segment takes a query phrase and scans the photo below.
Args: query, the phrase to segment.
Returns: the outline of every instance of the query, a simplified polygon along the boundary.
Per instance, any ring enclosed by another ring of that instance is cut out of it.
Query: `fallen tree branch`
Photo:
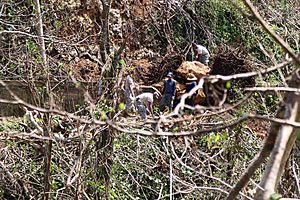
[[[250,0],[244,0],[244,4],[248,7],[251,12],[253,17],[257,20],[268,34],[283,48],[292,58],[295,63],[299,66],[300,66],[300,61],[299,57],[295,54],[294,55],[293,51],[289,45],[279,36],[272,30],[267,23],[261,16],[253,5]]]
[[[270,155],[271,151],[273,150],[272,156],[275,157],[278,152],[278,148],[281,141],[282,136],[279,137],[278,134],[286,134],[287,138],[290,138],[287,131],[291,131],[294,128],[299,128],[300,123],[295,121],[295,116],[298,111],[298,104],[296,100],[300,98],[294,93],[287,93],[283,104],[278,111],[275,118],[269,120],[274,123],[272,123],[271,128],[263,146],[260,151],[255,157],[250,164],[244,173],[229,194],[227,198],[229,200],[235,199],[241,189],[247,184],[257,168],[261,165],[265,158]],[[273,163],[275,162],[271,162],[268,166],[270,168],[267,173],[264,177],[260,186],[256,189],[259,191],[256,198],[259,199],[268,199],[270,195],[274,192],[276,181],[279,175],[279,171],[284,169],[279,170],[279,168],[273,169],[276,173],[275,172],[271,173],[274,178],[266,175],[270,173]],[[293,76],[291,81],[289,83],[289,87],[296,87],[298,84],[298,71],[296,71]],[[266,120],[268,118],[261,116],[254,116],[257,118]],[[267,192],[259,188],[265,189],[267,182],[269,188]],[[284,141],[288,143],[292,146],[294,139],[293,137],[290,142]],[[289,153],[290,150],[287,149],[284,154]],[[281,156],[278,160],[284,161]],[[271,180],[272,178],[273,182],[266,181]],[[276,147],[273,151],[274,145]],[[274,166],[278,166],[276,163]]]
[[[272,152],[264,174],[262,179],[260,185],[265,190],[261,190],[259,187],[257,190],[256,199],[261,199],[265,200],[269,199],[272,194],[275,193],[280,178],[284,171],[285,166],[288,158],[293,147],[298,133],[298,130],[294,127],[290,125],[281,125],[277,135],[276,143]],[[284,103],[284,117],[290,121],[300,121],[300,97],[294,93],[287,93]],[[300,75],[298,69],[293,75],[289,83],[289,87],[300,87]]]

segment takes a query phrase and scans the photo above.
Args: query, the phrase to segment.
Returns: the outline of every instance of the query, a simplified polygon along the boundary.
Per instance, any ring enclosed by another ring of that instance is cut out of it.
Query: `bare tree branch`
[[[284,128],[287,127],[291,130],[298,126],[291,126],[291,123],[295,125],[300,123],[294,121],[295,115],[298,111],[298,105],[297,98],[300,99],[295,93],[288,93],[285,98],[284,104],[280,108],[277,113],[276,118],[269,121],[273,121],[268,137],[267,137],[263,146],[260,151],[253,160],[227,197],[227,199],[235,199],[239,192],[248,182],[256,170],[261,164],[264,160],[272,152],[270,151],[276,152],[274,155],[279,151],[273,151],[274,145],[277,147],[275,143],[276,139],[279,142],[283,136],[279,137],[277,135],[280,130],[282,134],[286,134],[281,131],[288,131]],[[271,186],[272,184],[273,190],[269,188],[268,197],[263,197],[266,191],[262,191],[259,187],[258,190],[262,193],[256,199],[268,199],[275,189],[274,182],[272,183],[268,182]],[[289,83],[289,87],[296,87],[298,79],[298,71],[295,72],[292,79]],[[266,185],[261,183],[260,187],[265,189]],[[271,174],[275,176],[275,181],[278,177],[278,173],[276,174]],[[268,176],[264,182],[269,180],[270,176]],[[255,116],[261,119],[265,119],[265,117],[261,117]],[[294,140],[293,138],[290,144],[292,146]],[[281,165],[278,163],[274,165],[277,166]],[[287,122],[288,120],[288,124],[280,122]],[[295,113],[292,115],[290,114]],[[279,168],[276,169],[279,170]]]
[[[284,167],[292,149],[294,145],[298,132],[298,131],[295,127],[286,125],[282,125],[278,131],[278,135],[268,163],[265,172],[261,181],[260,186],[265,190],[261,190],[259,187],[257,190],[256,199],[261,199],[266,200],[270,198],[271,194],[275,193],[277,185],[284,170]],[[290,121],[300,121],[300,108],[299,103],[300,105],[300,98],[298,94],[292,93],[287,93],[284,103],[284,118]],[[300,78],[299,69],[293,75],[289,83],[289,87],[300,87]]]
[[[267,23],[261,16],[253,5],[250,0],[244,0],[245,5],[248,7],[252,14],[258,21],[269,35],[271,35],[274,40],[282,47],[283,47],[286,52],[292,57],[294,61],[298,66],[300,65],[300,61],[299,57],[295,54],[289,45],[279,36],[271,29]]]

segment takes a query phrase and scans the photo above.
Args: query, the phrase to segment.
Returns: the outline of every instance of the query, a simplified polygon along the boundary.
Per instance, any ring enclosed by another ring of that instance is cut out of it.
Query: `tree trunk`
[[[42,58],[43,66],[45,71],[47,64],[46,52],[44,38],[43,29],[43,25],[41,11],[40,4],[39,0],[35,0],[36,13],[37,21],[37,29],[39,45],[40,51]]]
[[[272,194],[276,192],[276,188],[281,177],[284,171],[285,166],[296,139],[298,129],[293,128],[293,126],[287,125],[281,125],[278,134],[274,147],[271,153],[270,159],[268,163],[264,174],[259,187],[257,189],[255,199],[260,200],[268,200]],[[298,94],[292,93],[288,93],[282,106],[284,109],[284,119],[290,121],[288,122],[300,121],[300,107],[299,109],[300,98]],[[300,75],[298,69],[293,75],[288,85],[292,88],[300,88]],[[265,190],[261,190],[260,187],[264,189]]]
[[[36,13],[37,21],[37,28],[40,53],[42,58],[42,64],[44,72],[47,78],[47,94],[45,95],[49,95],[50,99],[50,106],[53,105],[51,96],[49,80],[49,71],[47,65],[47,61],[45,45],[43,30],[43,23],[42,19],[40,3],[39,0],[35,0]],[[52,140],[49,140],[44,142],[45,148],[44,169],[44,192],[43,196],[44,200],[48,200],[49,198],[50,186],[50,172],[51,160],[52,144]],[[43,130],[44,134],[44,136],[50,138],[51,116],[50,114],[46,114],[45,119],[45,126]]]
[[[109,15],[111,3],[111,0],[101,0],[103,9],[102,10],[100,17],[101,18],[96,20],[101,24],[102,29],[100,37],[100,53],[102,62],[105,63],[107,60],[107,56],[109,53],[110,46],[109,43]]]

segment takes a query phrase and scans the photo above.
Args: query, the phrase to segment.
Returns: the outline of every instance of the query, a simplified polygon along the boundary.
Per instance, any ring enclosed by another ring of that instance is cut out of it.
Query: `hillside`
[[[299,107],[299,69],[300,2],[296,0],[274,1],[216,1],[194,1],[176,0],[168,1],[146,0],[72,0],[64,1],[56,0],[40,1],[4,0],[0,5],[0,69],[1,109],[6,109],[9,114],[15,107],[20,111],[12,116],[1,116],[0,127],[0,199],[236,199],[265,199],[300,198],[299,173]],[[174,72],[178,87],[176,105],[173,112],[159,112],[159,98],[153,104],[154,115],[142,121],[137,112],[129,116],[124,115],[124,95],[123,86],[126,73],[131,72],[137,87],[134,93],[139,94],[143,91],[152,91],[150,87],[162,88],[162,82],[169,71]],[[178,68],[196,58],[191,48],[192,41],[209,48],[210,59],[204,73],[197,79],[203,99],[197,105],[190,107],[180,103],[183,92],[179,96],[179,90],[185,87],[188,70]],[[98,87],[101,80],[101,92]]]

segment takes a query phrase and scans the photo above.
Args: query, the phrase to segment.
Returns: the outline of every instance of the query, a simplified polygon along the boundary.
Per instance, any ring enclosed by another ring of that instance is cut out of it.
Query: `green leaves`
[[[120,65],[125,65],[126,63],[124,59],[120,59],[119,62]]]
[[[275,193],[270,196],[270,200],[280,200],[282,197],[283,196],[277,193]]]
[[[59,20],[55,20],[53,24],[53,25],[57,31],[58,30],[62,27],[62,22]]]
[[[33,40],[29,39],[27,39],[26,42],[27,49],[33,54],[39,53],[38,45]]]
[[[119,108],[121,111],[125,109],[125,105],[122,101],[119,105]]]
[[[232,82],[228,81],[226,83],[226,87],[225,85],[226,89],[230,89],[231,87],[231,83]]]

